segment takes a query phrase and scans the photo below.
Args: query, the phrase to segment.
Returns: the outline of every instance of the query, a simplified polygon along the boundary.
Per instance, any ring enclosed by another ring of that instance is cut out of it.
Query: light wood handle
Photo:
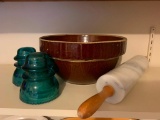
[[[79,115],[77,116],[83,119],[87,118],[93,115],[102,104],[106,98],[107,98],[113,95],[114,94],[114,90],[113,87],[109,86],[105,86],[101,92],[97,94],[96,94],[88,99],[82,103],[78,109],[77,114]]]

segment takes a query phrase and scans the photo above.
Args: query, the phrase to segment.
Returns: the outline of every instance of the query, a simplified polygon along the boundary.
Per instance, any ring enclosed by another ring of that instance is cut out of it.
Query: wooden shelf
[[[77,109],[82,102],[97,92],[95,86],[95,84],[89,85],[78,85],[67,83],[60,81],[61,85],[61,95],[56,99],[48,103],[43,104],[39,105],[32,105],[26,104],[20,101],[19,98],[19,87],[14,86],[12,83],[12,76],[15,69],[16,68],[12,65],[0,65],[1,70],[0,81],[0,93],[1,97],[0,104],[0,115],[17,115],[42,116],[47,115],[45,116],[70,117],[77,117]],[[140,79],[139,81],[133,89],[125,98],[121,103],[114,105],[109,104],[105,102],[103,104],[100,108],[93,116],[94,117],[119,118],[140,118],[155,119],[159,119],[160,117],[160,93],[159,95],[160,89],[160,76],[159,78],[160,72],[160,68],[149,68],[145,73]]]

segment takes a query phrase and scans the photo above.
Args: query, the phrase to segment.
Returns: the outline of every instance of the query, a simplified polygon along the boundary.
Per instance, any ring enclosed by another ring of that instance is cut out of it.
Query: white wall
[[[0,64],[12,64],[15,62],[13,58],[16,54],[17,49],[21,47],[28,46],[35,47],[39,52],[39,37],[46,35],[60,33],[82,33],[113,34],[120,35],[124,36],[128,38],[127,51],[123,57],[123,61],[124,61],[135,55],[139,54],[143,55],[147,55],[150,27],[155,26],[156,28],[156,34],[152,56],[151,63],[152,66],[160,66],[160,55],[159,51],[160,47],[160,1],[147,1],[149,2],[141,1],[129,1],[131,2],[123,1],[96,1],[92,2],[87,1],[81,2],[76,1],[64,2],[59,2],[0,2],[0,60]]]

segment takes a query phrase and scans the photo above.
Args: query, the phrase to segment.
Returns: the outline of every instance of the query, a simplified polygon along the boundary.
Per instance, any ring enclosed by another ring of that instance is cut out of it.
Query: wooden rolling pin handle
[[[113,95],[114,94],[114,90],[112,86],[105,86],[102,91],[97,94],[96,94],[88,99],[82,103],[78,109],[77,113],[78,117],[82,118],[83,119],[87,118],[93,115],[102,104],[105,100],[107,98]]]

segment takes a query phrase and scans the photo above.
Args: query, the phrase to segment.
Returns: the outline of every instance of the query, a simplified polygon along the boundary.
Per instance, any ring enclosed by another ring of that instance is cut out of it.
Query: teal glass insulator
[[[17,50],[17,54],[14,58],[14,60],[19,61],[17,60],[25,59],[27,55],[31,53],[36,52],[35,48],[31,47],[22,47]]]
[[[14,72],[13,74],[12,81],[14,85],[19,86],[22,84],[22,79],[23,81],[22,76],[24,72],[24,70],[23,70],[19,67],[17,67]]]
[[[21,85],[23,80],[22,76],[24,72],[24,69],[23,71],[22,67],[25,62],[25,59],[27,55],[31,53],[36,52],[35,48],[31,47],[22,47],[17,50],[17,54],[14,58],[14,60],[18,61],[13,65],[16,67],[16,68],[13,74],[12,81],[13,84],[17,86],[20,86]]]
[[[20,100],[28,104],[40,104],[48,102],[52,100],[53,100],[59,96],[59,84],[57,80],[54,75],[56,73],[50,72],[50,68],[48,66],[49,63],[47,54],[42,52],[34,52],[36,53],[32,53],[27,56],[26,59],[25,63],[22,68],[25,71],[22,77],[23,77],[23,81],[20,90]],[[54,64],[56,63],[51,63]]]

